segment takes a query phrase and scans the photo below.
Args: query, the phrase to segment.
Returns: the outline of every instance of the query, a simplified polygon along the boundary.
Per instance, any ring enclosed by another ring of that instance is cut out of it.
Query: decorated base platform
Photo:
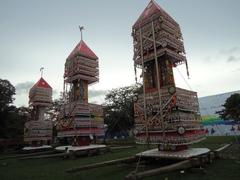
[[[92,144],[94,145],[82,146],[60,146],[55,148],[55,150],[60,151],[66,151],[68,152],[73,151],[71,152],[84,151],[90,150],[105,149],[106,147],[106,145],[98,145]]]
[[[156,148],[157,149],[153,149],[136,154],[137,157],[155,158],[170,159],[188,159],[194,157],[195,157],[209,153],[211,151],[207,148],[190,148],[185,150],[177,151],[160,151]]]

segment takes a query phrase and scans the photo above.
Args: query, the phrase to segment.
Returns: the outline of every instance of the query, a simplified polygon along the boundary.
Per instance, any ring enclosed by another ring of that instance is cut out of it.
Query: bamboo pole
[[[158,89],[159,103],[160,117],[162,122],[163,134],[163,140],[165,137],[165,130],[163,117],[162,108],[161,94],[160,85],[159,73],[158,62],[157,56],[156,43],[155,35],[154,24],[152,20],[152,30],[153,40],[154,50],[155,62],[157,77],[157,85]]]
[[[149,145],[149,138],[148,125],[148,121],[146,111],[146,98],[145,85],[145,81],[144,77],[146,76],[144,76],[145,70],[144,64],[143,51],[143,44],[142,33],[142,29],[140,26],[140,38],[141,54],[142,68],[143,84],[143,91],[144,107],[144,121],[146,125],[146,130],[147,142]]]

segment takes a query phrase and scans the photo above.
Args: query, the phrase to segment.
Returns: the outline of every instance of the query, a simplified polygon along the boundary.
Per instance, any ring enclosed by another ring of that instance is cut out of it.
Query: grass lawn
[[[72,160],[64,160],[60,158],[44,159],[30,160],[22,161],[15,159],[0,160],[0,180],[56,180],[76,180],[115,180],[122,179],[131,171],[136,168],[132,165],[116,165],[107,167],[103,167],[95,169],[70,174],[65,172],[67,169],[81,165],[104,161],[119,158],[127,157],[133,155],[146,149],[148,147],[139,145],[135,148],[128,149],[122,150],[117,150],[113,152],[102,155],[90,157],[84,157]],[[190,180],[225,180],[229,179],[234,180],[240,180],[240,148],[239,144],[235,144],[226,151],[225,159],[217,160],[212,164],[207,166],[205,174],[198,172],[192,172],[188,171],[182,175],[178,172],[171,173],[145,179],[151,180],[164,179],[168,176],[168,180],[183,179]],[[208,137],[206,140],[200,143],[193,145],[193,147],[207,147],[211,149],[215,149],[222,146],[224,144],[232,142],[236,143],[235,137]],[[0,158],[7,155],[5,154],[0,156]]]

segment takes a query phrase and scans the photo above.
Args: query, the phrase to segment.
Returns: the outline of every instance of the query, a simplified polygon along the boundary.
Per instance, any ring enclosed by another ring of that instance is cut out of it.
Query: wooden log
[[[7,156],[2,158],[0,158],[0,160],[10,159],[19,158],[28,157],[40,155],[49,154],[56,152],[53,150],[50,151],[38,152],[35,153],[23,154],[11,156]]]
[[[136,146],[118,146],[116,147],[110,147],[110,150],[120,150],[125,149],[136,148]]]
[[[129,174],[125,177],[126,180],[130,180],[143,179],[145,177],[149,177],[154,176],[165,173],[170,172],[177,170],[186,169],[196,166],[200,164],[200,162],[198,158],[194,158],[194,159],[185,160],[177,163],[162,167],[154,169],[141,172],[138,173],[134,172],[133,172]]]
[[[66,170],[66,172],[71,173],[73,173],[84,170],[92,169],[101,167],[106,166],[114,165],[115,164],[127,162],[131,162],[136,160],[136,157],[134,156],[132,157],[130,157],[118,159],[102,162],[88,165],[86,165],[82,166],[74,168],[73,168]]]
[[[29,157],[21,158],[18,160],[25,160],[38,159],[47,158],[62,157],[69,156],[69,153],[67,153],[63,152],[65,153],[60,153],[48,155],[33,156]]]
[[[233,144],[228,144],[215,150],[215,152],[220,152],[231,146]]]
[[[221,147],[213,151],[216,158],[221,158],[221,154],[220,153],[232,145],[233,144],[228,144],[226,145]]]

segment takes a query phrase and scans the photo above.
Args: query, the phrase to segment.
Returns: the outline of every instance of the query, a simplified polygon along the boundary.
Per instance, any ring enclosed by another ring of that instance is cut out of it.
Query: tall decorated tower
[[[65,66],[64,81],[64,95],[65,103],[61,113],[60,118],[58,125],[58,138],[59,138],[71,144],[82,145],[87,145],[91,142],[104,135],[103,126],[103,117],[102,107],[99,105],[93,105],[88,103],[88,86],[93,84],[99,81],[98,57],[95,54],[87,45],[82,39],[81,40],[70,54],[66,60]],[[80,26],[81,34],[83,29]]]
[[[24,136],[24,140],[27,144],[34,145],[43,145],[50,144],[52,140],[52,122],[47,118],[45,114],[48,107],[52,106],[52,89],[50,85],[41,77],[37,83],[30,89],[29,94],[29,108],[30,106],[32,110],[31,113],[31,120],[25,123]]]
[[[135,125],[136,141],[139,143],[143,143],[158,144],[159,150],[177,150],[186,149],[188,145],[203,139],[205,132],[200,122],[199,107],[197,93],[192,91],[176,87],[173,72],[173,68],[185,63],[188,74],[188,67],[184,47],[182,35],[179,24],[153,0],[151,0],[132,28],[132,33],[134,44],[134,64],[136,69],[139,68],[142,70],[143,84],[143,94],[139,94],[134,104],[135,116]]]

